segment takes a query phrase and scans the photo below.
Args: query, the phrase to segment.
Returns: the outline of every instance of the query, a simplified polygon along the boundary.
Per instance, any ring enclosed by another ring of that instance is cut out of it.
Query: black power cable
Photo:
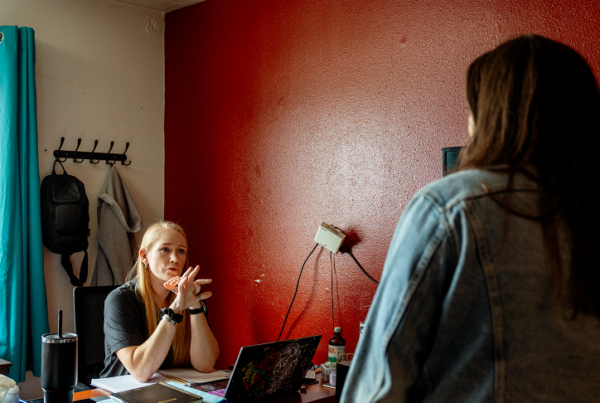
[[[298,290],[300,279],[302,272],[307,261],[319,244],[317,242],[307,257],[302,265],[298,278],[294,295],[285,318],[282,328],[279,335],[277,339],[278,342],[284,329],[286,323],[290,312]]]
[[[306,263],[315,250],[319,244],[317,242],[303,263],[298,277],[294,295],[291,302],[289,307],[282,327],[279,335],[276,341],[279,341],[284,329],[290,312],[297,294],[298,289],[301,276]],[[351,252],[349,248],[343,246],[338,250],[343,253],[349,254],[355,263],[360,269],[370,280],[376,284],[379,284],[379,282],[369,275],[360,264]],[[332,258],[334,254],[330,253],[331,277],[331,291],[332,313],[332,321],[334,325],[334,314],[333,291],[333,268],[334,266]]]
[[[350,256],[363,273],[373,282],[378,285],[380,283],[377,281],[366,272],[351,252],[349,248],[343,246],[341,247],[340,247],[339,251],[343,253],[349,254]]]
[[[332,326],[335,331],[334,312],[334,305],[333,286],[333,275],[334,267],[333,258],[333,254],[334,253],[330,252],[330,256],[331,278],[331,298],[332,318]]]

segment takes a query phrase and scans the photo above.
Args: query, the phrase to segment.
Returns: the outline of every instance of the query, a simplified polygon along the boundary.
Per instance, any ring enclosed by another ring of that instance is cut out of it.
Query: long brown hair
[[[134,265],[128,274],[127,281],[137,278],[136,285],[136,293],[142,297],[145,306],[148,330],[151,336],[156,329],[157,324],[160,319],[159,315],[160,307],[156,304],[154,291],[151,286],[150,277],[150,267],[145,267],[138,253],[138,257]],[[173,366],[184,366],[190,364],[190,353],[191,337],[190,320],[188,310],[182,311],[183,321],[177,325],[175,334],[172,345],[174,357],[173,362]],[[159,221],[148,228],[144,235],[139,249],[147,251],[158,240],[158,230],[165,228],[174,230],[182,234],[187,244],[187,238],[182,227],[175,223],[168,221]],[[174,294],[169,296],[169,304],[174,298]],[[184,267],[187,268],[187,258]]]
[[[537,35],[526,35],[506,42],[475,60],[469,67],[467,75],[467,99],[475,124],[473,136],[461,153],[459,169],[476,168],[509,172],[509,188],[515,174],[519,171],[536,181],[543,193],[538,199],[538,216],[528,218],[541,221],[545,231],[550,230],[547,245],[558,242],[557,221],[562,219],[569,229],[572,260],[568,274],[568,295],[575,313],[582,310],[600,317],[600,273],[595,253],[599,238],[597,233],[600,223],[594,204],[594,189],[598,182],[597,169],[600,158],[600,92],[594,74],[584,58],[568,46]],[[562,268],[554,272],[555,282],[562,283]]]

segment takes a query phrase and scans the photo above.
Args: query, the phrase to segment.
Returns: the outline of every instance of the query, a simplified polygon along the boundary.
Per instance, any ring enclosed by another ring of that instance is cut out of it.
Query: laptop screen
[[[268,343],[241,348],[234,368],[225,392],[224,397],[229,400],[256,398],[293,392],[297,392],[304,381],[305,374],[309,368],[321,338],[321,335]]]

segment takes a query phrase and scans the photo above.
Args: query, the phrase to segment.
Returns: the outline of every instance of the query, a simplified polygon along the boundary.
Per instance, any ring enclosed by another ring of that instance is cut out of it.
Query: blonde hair
[[[160,308],[157,304],[154,298],[155,294],[152,288],[150,280],[149,267],[145,267],[143,262],[138,253],[137,260],[129,272],[126,281],[137,279],[136,284],[136,293],[141,296],[145,306],[149,337],[156,330],[158,321],[160,320]],[[189,312],[185,309],[182,313],[183,319],[181,323],[177,325],[175,335],[172,344],[173,356],[173,367],[185,366],[190,364],[190,355],[191,335]],[[172,229],[182,234],[187,244],[187,238],[182,227],[173,222],[167,221],[158,221],[147,229],[141,241],[140,250],[147,251],[157,241],[159,229]],[[175,298],[175,294],[171,293],[168,298],[168,303],[172,302]],[[184,267],[187,268],[187,257]]]

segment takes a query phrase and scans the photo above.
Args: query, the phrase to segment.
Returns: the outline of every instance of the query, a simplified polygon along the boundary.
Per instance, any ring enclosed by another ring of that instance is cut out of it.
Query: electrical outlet
[[[337,253],[344,240],[346,235],[340,231],[324,222],[322,222],[318,229],[317,233],[315,237],[315,242],[321,245],[332,252]]]

